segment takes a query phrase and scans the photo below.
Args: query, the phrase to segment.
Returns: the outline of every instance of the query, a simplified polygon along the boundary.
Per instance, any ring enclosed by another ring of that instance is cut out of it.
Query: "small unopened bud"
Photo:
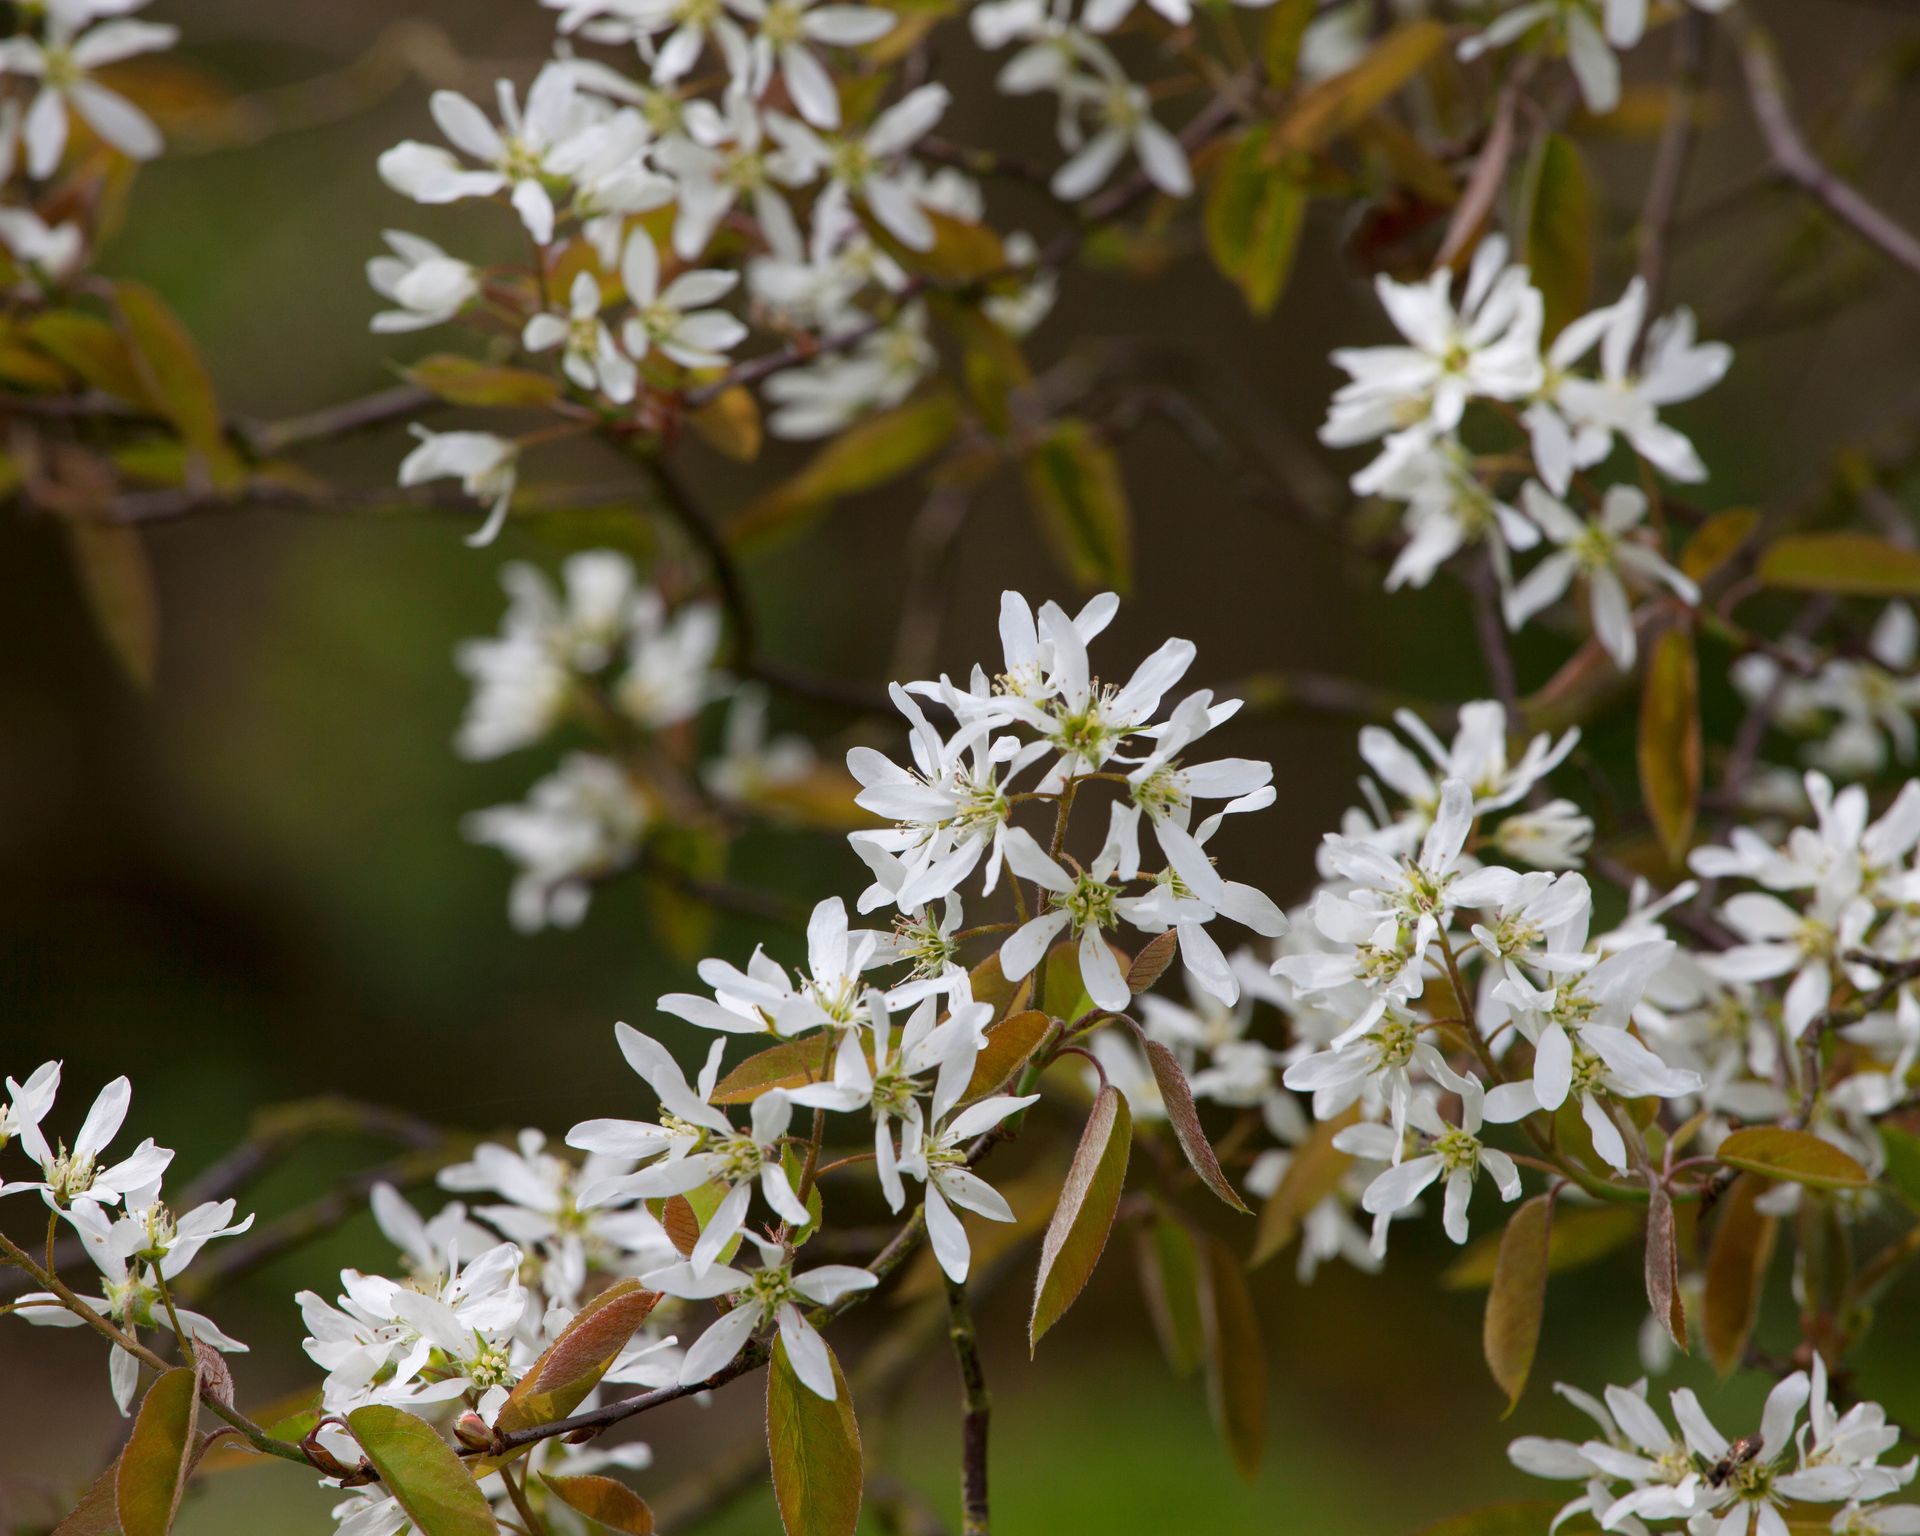
[[[466,1448],[479,1452],[489,1451],[495,1446],[496,1438],[495,1432],[480,1415],[470,1410],[461,1414],[453,1426],[455,1438]]]

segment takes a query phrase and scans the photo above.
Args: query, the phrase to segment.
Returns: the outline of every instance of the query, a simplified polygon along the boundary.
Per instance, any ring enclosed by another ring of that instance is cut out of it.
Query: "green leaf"
[[[1863,1166],[1845,1151],[1810,1133],[1778,1127],[1755,1127],[1735,1131],[1721,1142],[1715,1154],[1722,1164],[1769,1177],[1818,1188],[1858,1188],[1872,1182]]]
[[[419,1536],[497,1536],[498,1528],[488,1500],[464,1464],[426,1421],[390,1405],[374,1404],[357,1409],[347,1416],[347,1425],[370,1462],[416,1528]]]
[[[1175,1374],[1186,1375],[1200,1363],[1205,1345],[1205,1327],[1200,1298],[1200,1260],[1194,1238],[1186,1225],[1158,1210],[1152,1220],[1142,1225],[1137,1235],[1139,1263],[1149,1312],[1163,1350]]]
[[[1267,1405],[1267,1371],[1263,1339],[1246,1281],[1233,1253],[1219,1238],[1204,1238],[1201,1293],[1208,1400],[1213,1419],[1238,1470],[1249,1482],[1256,1476],[1265,1448]]]
[[[829,1348],[837,1394],[833,1402],[825,1401],[798,1380],[787,1358],[784,1344],[777,1341],[768,1373],[767,1432],[775,1498],[787,1536],[852,1536],[857,1527],[863,1488],[862,1447],[850,1391],[838,1362]]]
[[[1029,501],[1060,562],[1077,583],[1087,588],[1110,588],[1124,595],[1132,584],[1132,515],[1117,459],[1092,426],[1078,419],[1061,419],[1030,451],[1025,459],[1024,478]]]
[[[976,1057],[973,1074],[963,1095],[963,1102],[992,1093],[1011,1078],[1033,1055],[1052,1027],[1052,1018],[1038,1010],[1028,1010],[1012,1015],[987,1030],[984,1045]]]
[[[1697,583],[1703,583],[1744,545],[1759,525],[1761,515],[1756,509],[1744,508],[1720,512],[1706,519],[1691,536],[1681,550],[1679,564],[1684,574]]]
[[[1131,1114],[1123,1095],[1109,1084],[1098,1090],[1043,1242],[1029,1327],[1031,1351],[1083,1291],[1105,1247],[1124,1184],[1132,1140]]]
[[[1210,1191],[1231,1208],[1244,1214],[1253,1214],[1227,1179],[1201,1123],[1186,1076],[1172,1052],[1162,1043],[1136,1030],[1137,1039],[1145,1053],[1174,1134],[1189,1165]]]
[[[1648,659],[1641,702],[1636,748],[1642,798],[1670,865],[1681,867],[1694,830],[1702,772],[1702,742],[1698,666],[1692,633],[1677,625],[1661,634]]]
[[[1730,1375],[1741,1362],[1758,1317],[1762,1291],[1777,1234],[1778,1220],[1757,1210],[1756,1202],[1767,1186],[1765,1180],[1743,1172],[1720,1203],[1713,1241],[1706,1263],[1703,1327],[1707,1355],[1722,1376]]]
[[[659,1293],[644,1289],[637,1280],[623,1279],[606,1288],[587,1303],[521,1379],[501,1408],[495,1427],[504,1434],[564,1418],[573,1412],[597,1384],[660,1299]]]
[[[1077,942],[1067,941],[1054,946],[1039,969],[1037,1007],[1051,1017],[1071,1023],[1094,1008],[1081,975]],[[1123,972],[1130,962],[1123,955],[1120,960]]]
[[[1777,588],[1869,597],[1920,596],[1920,550],[1909,549],[1868,534],[1837,532],[1783,537],[1770,544],[1761,555],[1757,573],[1761,582]]]
[[[1223,153],[1209,189],[1204,220],[1209,252],[1223,275],[1239,287],[1250,309],[1259,316],[1270,313],[1284,289],[1294,261],[1309,196],[1278,144],[1277,129],[1261,124],[1242,133]]]
[[[1293,80],[1304,35],[1318,9],[1318,0],[1278,0],[1269,13],[1262,49],[1268,88],[1275,93],[1286,92]]]
[[[1280,1183],[1260,1213],[1250,1265],[1257,1268],[1290,1245],[1307,1215],[1336,1189],[1352,1162],[1351,1156],[1332,1145],[1337,1133],[1357,1119],[1357,1111],[1350,1110],[1333,1120],[1319,1123],[1303,1144],[1292,1154]]]
[[[1280,143],[1289,150],[1315,150],[1358,125],[1420,72],[1447,42],[1447,26],[1437,21],[1424,19],[1402,24],[1386,34],[1353,68],[1319,82],[1302,94],[1280,123]]]
[[[220,406],[210,377],[190,333],[154,291],[138,283],[122,282],[115,287],[115,300],[133,341],[135,359],[148,386],[148,397],[178,431],[183,441],[203,458],[215,487],[232,490],[245,478],[242,466],[227,440]]]
[[[1640,1213],[1632,1206],[1613,1204],[1601,1206],[1558,1209],[1551,1227],[1547,1267],[1550,1274],[1581,1267],[1616,1250],[1640,1232]],[[1484,1288],[1493,1284],[1503,1234],[1494,1234],[1475,1240],[1441,1276],[1441,1284],[1449,1289],[1464,1290]]]
[[[199,1406],[199,1377],[195,1370],[180,1366],[161,1375],[149,1389],[139,1409],[131,1435],[119,1458],[115,1489],[115,1507],[122,1536],[168,1536],[184,1492],[194,1448]]]
[[[559,399],[560,385],[554,376],[541,372],[487,363],[458,354],[437,353],[422,359],[405,373],[409,380],[451,404],[478,407],[542,408]]]
[[[1590,308],[1594,274],[1595,218],[1590,183],[1580,152],[1572,140],[1558,133],[1541,136],[1527,166],[1523,193],[1525,242],[1524,259],[1545,303],[1545,335],[1550,338]]]
[[[831,1041],[824,1045],[820,1037],[790,1041],[771,1047],[743,1060],[717,1083],[710,1101],[718,1106],[749,1103],[772,1089],[793,1089],[831,1077]]]
[[[952,436],[959,422],[958,405],[950,392],[942,388],[901,406],[872,415],[843,431],[818,452],[792,477],[751,504],[726,529],[729,543],[745,548],[773,535],[794,532],[835,501],[882,485],[914,470],[941,449]]]
[[[934,235],[932,245],[923,249],[906,246],[875,221],[868,226],[884,246],[911,272],[931,279],[943,287],[961,287],[1004,272],[1010,265],[999,237],[988,225],[965,220],[932,208],[923,209]]]
[[[38,349],[57,360],[86,384],[136,406],[152,407],[147,387],[125,338],[113,325],[93,315],[76,311],[56,310],[39,315],[25,327],[25,334]]]
[[[1508,1397],[1507,1410],[1510,1414],[1524,1392],[1538,1345],[1544,1313],[1554,1200],[1548,1195],[1538,1195],[1525,1202],[1511,1215],[1501,1239],[1496,1266],[1483,1320],[1483,1351],[1494,1381]]]
[[[1877,1127],[1885,1153],[1885,1179],[1912,1204],[1920,1205],[1920,1137],[1901,1127],[1884,1122]]]
[[[142,689],[151,689],[155,680],[159,631],[157,593],[143,541],[135,527],[80,515],[62,521],[79,580],[90,612],[106,644],[131,679]]]
[[[623,1484],[611,1478],[595,1475],[553,1476],[542,1474],[542,1481],[564,1503],[598,1525],[626,1536],[653,1536],[654,1518],[651,1509],[641,1497]]]

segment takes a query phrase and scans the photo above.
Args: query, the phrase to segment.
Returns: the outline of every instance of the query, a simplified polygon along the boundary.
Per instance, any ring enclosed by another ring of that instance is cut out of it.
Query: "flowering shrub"
[[[645,570],[622,548],[505,565],[501,631],[456,653],[473,694],[455,746],[466,759],[557,752],[521,802],[474,811],[464,833],[507,856],[514,928],[579,925],[603,882],[645,881],[666,943],[704,948],[688,907],[787,922],[781,898],[728,880],[731,843],[757,824],[845,834],[850,881],[803,913],[804,960],[718,955],[613,1042],[639,1083],[604,1085],[607,1117],[462,1147],[388,1111],[321,1105],[420,1154],[359,1185],[393,1258],[297,1296],[316,1384],[270,1422],[234,1373],[245,1346],[190,1303],[327,1224],[235,1219],[252,1155],[175,1190],[169,1150],[123,1137],[133,1089],[119,1077],[79,1117],[59,1060],[4,1080],[0,1214],[47,1230],[0,1237],[13,1319],[92,1333],[130,1437],[58,1530],[164,1533],[212,1449],[279,1459],[337,1489],[344,1536],[652,1531],[647,1448],[599,1438],[624,1421],[765,1371],[771,1482],[789,1536],[851,1536],[863,1496],[855,1386],[828,1338],[880,1288],[934,1295],[964,1388],[963,1528],[988,1532],[988,1400],[969,1299],[1018,1264],[1032,1269],[1031,1348],[1073,1307],[1118,1227],[1136,1229],[1150,1314],[1176,1368],[1200,1367],[1231,1460],[1250,1473],[1262,1454],[1267,1372],[1253,1295],[1289,1248],[1302,1284],[1329,1264],[1380,1268],[1395,1224],[1434,1219],[1486,1293],[1485,1360],[1509,1407],[1554,1417],[1530,1379],[1554,1272],[1637,1249],[1649,1308],[1639,1382],[1559,1386],[1586,1438],[1513,1440],[1517,1469],[1578,1486],[1538,1529],[1920,1532],[1900,1430],[1848,1388],[1878,1300],[1915,1253],[1920,1164],[1910,1086],[1920,1049],[1920,781],[1894,782],[1914,757],[1920,567],[1909,528],[1860,528],[1829,509],[1709,510],[1686,412],[1735,362],[1661,289],[1709,39],[1731,39],[1773,167],[1908,277],[1920,244],[1815,157],[1788,108],[1771,39],[1732,1],[1207,5],[1206,28],[1184,0],[895,4],[554,0],[554,56],[482,104],[448,87],[429,96],[435,136],[391,147],[376,168],[392,195],[505,225],[525,259],[489,265],[402,230],[368,264],[374,332],[458,331],[393,391],[278,423],[226,411],[186,330],[153,291],[94,271],[133,165],[163,151],[133,62],[177,41],[137,0],[13,5],[0,55],[0,378],[10,421],[0,479],[22,511],[60,520],[104,635],[138,677],[156,664],[141,525],[222,509],[388,499],[326,482],[294,457],[350,432],[410,423],[392,501],[475,514],[474,547],[528,514],[637,502],[658,539]],[[1274,768],[1207,740],[1246,707],[1181,637],[1127,658],[1105,636],[1133,574],[1118,411],[1083,377],[1034,369],[1025,345],[1087,260],[1154,277],[1153,243],[1192,230],[1255,314],[1280,300],[1308,204],[1380,198],[1407,210],[1416,245],[1373,262],[1385,345],[1342,346],[1321,443],[1349,464],[1356,538],[1392,590],[1457,580],[1472,597],[1491,698],[1431,707],[1328,677],[1289,685],[1360,728],[1361,796],[1306,869],[1253,869],[1236,834],[1279,802]],[[872,688],[795,669],[762,634],[735,564],[739,549],[880,483],[924,474],[936,529],[1008,465],[1080,603],[1001,596],[998,656]],[[1620,62],[1656,23],[1678,42],[1636,270],[1594,305],[1594,192],[1576,130],[1627,109]],[[1000,91],[1053,104],[1058,152],[1043,164],[948,138],[934,44],[992,52]],[[814,444],[799,470],[720,518],[680,474],[687,440],[751,464],[768,436]],[[1774,1379],[1757,1425],[1651,1385],[1679,1349]],[[841,753],[768,725],[777,695],[834,707],[890,733]],[[1636,786],[1608,783],[1582,732],[1637,697]],[[548,458],[585,441],[614,449],[635,477],[603,489],[541,479]],[[1783,1356],[1754,1344],[1771,1273],[1791,1269],[1797,1340]],[[982,186],[1007,181],[1040,199],[1035,229],[1001,228]],[[1727,741],[1710,739],[1719,662],[1745,714]],[[1525,679],[1509,637],[1529,628],[1560,665]],[[1462,1536],[1524,1528],[1492,1510],[1444,1526]],[[1033,1149],[1016,1186],[993,1163],[1016,1137]]]

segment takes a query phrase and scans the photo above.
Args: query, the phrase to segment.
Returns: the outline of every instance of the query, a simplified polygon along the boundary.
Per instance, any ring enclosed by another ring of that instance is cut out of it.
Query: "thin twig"
[[[948,1279],[946,1286],[949,1332],[961,1379],[963,1412],[961,1473],[963,1536],[990,1536],[988,1480],[988,1458],[991,1403],[980,1358],[974,1322],[964,1283]]]

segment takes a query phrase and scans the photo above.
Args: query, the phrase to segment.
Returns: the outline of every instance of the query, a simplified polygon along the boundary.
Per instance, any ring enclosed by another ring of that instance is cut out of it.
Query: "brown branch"
[[[1762,29],[1736,13],[1732,23],[1741,37],[1743,70],[1754,116],[1771,156],[1776,173],[1818,202],[1830,215],[1913,276],[1920,277],[1920,240],[1825,165],[1810,148],[1791,112],[1776,43]]]
[[[965,1284],[948,1280],[946,1286],[949,1332],[961,1378],[963,1414],[962,1437],[962,1536],[990,1536],[988,1461],[991,1402],[978,1349],[976,1333]]]

